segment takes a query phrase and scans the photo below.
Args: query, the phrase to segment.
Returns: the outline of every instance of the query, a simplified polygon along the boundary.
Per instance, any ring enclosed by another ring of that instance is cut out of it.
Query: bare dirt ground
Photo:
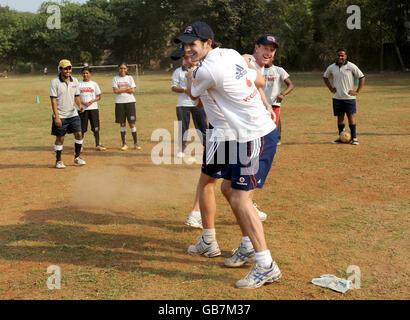
[[[370,76],[363,92],[358,98],[358,146],[330,144],[335,139],[336,122],[331,112],[331,97],[321,83],[320,74],[294,74],[295,90],[284,103],[282,114],[283,128],[283,144],[278,148],[273,167],[263,189],[256,192],[255,200],[268,217],[264,224],[268,245],[283,274],[281,281],[253,290],[237,290],[232,285],[248,272],[249,266],[238,269],[223,268],[223,260],[240,241],[240,232],[233,215],[218,190],[217,238],[223,256],[211,259],[186,255],[186,250],[202,232],[185,226],[184,222],[191,208],[201,165],[176,164],[154,165],[151,159],[151,150],[157,144],[149,139],[156,128],[164,128],[173,133],[176,96],[170,92],[167,74],[141,76],[142,93],[137,97],[138,129],[142,150],[120,151],[118,126],[113,123],[113,96],[110,92],[110,79],[95,77],[105,92],[101,103],[102,141],[109,149],[104,152],[94,151],[91,132],[87,134],[84,155],[87,165],[77,168],[72,162],[73,149],[71,136],[67,136],[63,153],[66,169],[54,169],[53,139],[49,134],[51,121],[47,90],[50,78],[0,79],[0,281],[0,298],[5,299],[341,299],[409,299],[409,150],[409,115],[410,93],[408,76],[388,75],[389,85],[378,75]],[[310,284],[311,279],[328,273],[348,279],[347,269],[351,264],[360,267],[360,288],[342,294]],[[62,278],[60,290],[48,290],[46,283],[49,276],[46,271],[50,265],[60,266]],[[40,96],[41,104],[35,105],[35,95]]]

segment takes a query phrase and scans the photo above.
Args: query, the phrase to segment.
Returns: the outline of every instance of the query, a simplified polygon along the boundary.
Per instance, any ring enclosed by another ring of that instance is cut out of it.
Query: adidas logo
[[[236,64],[236,79],[238,80],[242,77],[247,74],[247,71],[242,67]]]

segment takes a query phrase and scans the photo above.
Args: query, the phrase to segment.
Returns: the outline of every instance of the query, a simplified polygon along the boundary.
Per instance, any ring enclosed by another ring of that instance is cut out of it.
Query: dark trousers
[[[182,127],[179,127],[179,131],[178,142],[179,150],[183,152],[186,146],[186,142],[183,138],[186,132],[189,128],[191,113],[194,124],[195,128],[200,131],[198,133],[200,138],[203,145],[206,143],[206,139],[207,121],[206,114],[203,108],[191,107],[178,106],[176,108],[177,120],[182,122]]]

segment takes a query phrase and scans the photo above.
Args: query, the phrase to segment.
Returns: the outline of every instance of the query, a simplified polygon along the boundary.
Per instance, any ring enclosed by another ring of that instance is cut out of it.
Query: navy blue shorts
[[[231,176],[229,164],[233,164],[236,163],[236,154],[237,144],[236,139],[232,141],[212,142],[208,141],[204,150],[201,171],[205,174],[211,177],[216,178],[223,178],[231,181]]]
[[[55,126],[54,117],[52,119],[52,124],[51,135],[60,136],[65,136],[68,132],[68,134],[82,131],[81,126],[81,121],[79,116],[75,116],[70,118],[60,119],[63,125],[60,127]]]
[[[231,165],[231,186],[233,189],[250,190],[257,188],[262,188],[269,172],[271,168],[276,151],[278,136],[278,131],[276,129],[265,136],[255,140],[244,143],[238,143],[237,164]]]
[[[333,99],[333,108],[334,116],[342,115],[347,114],[355,114],[356,112],[356,99]]]
[[[256,188],[262,188],[272,165],[273,159],[276,152],[277,140],[277,131],[276,129],[265,136],[245,143],[237,143],[236,141],[222,142],[216,142],[208,143],[204,152],[202,168],[203,173],[214,178],[223,178],[231,181],[231,186],[233,189],[248,190],[252,190]]]

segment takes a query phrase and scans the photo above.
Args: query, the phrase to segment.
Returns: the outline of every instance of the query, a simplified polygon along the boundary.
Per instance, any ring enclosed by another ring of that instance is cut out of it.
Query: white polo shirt
[[[178,87],[184,89],[188,88],[187,87],[187,81],[186,76],[187,72],[188,71],[184,70],[181,66],[174,71],[172,76],[171,87]],[[193,107],[197,106],[198,102],[198,100],[192,100],[187,94],[183,93],[179,93],[178,98],[177,107],[183,106],[186,107]]]
[[[265,81],[265,85],[263,89],[265,95],[267,100],[270,105],[281,106],[280,102],[274,102],[280,93],[281,89],[281,85],[282,81],[283,81],[289,77],[289,74],[282,68],[277,66],[271,65],[273,66],[264,69],[264,74],[263,74]]]
[[[356,96],[349,95],[348,92],[351,90],[355,90],[355,78],[360,79],[364,77],[364,75],[360,69],[354,64],[346,60],[344,64],[340,67],[335,63],[331,64],[324,73],[323,77],[327,78],[333,82],[333,86],[336,88],[336,92],[333,96],[334,99],[349,100],[356,99]]]
[[[79,82],[80,92],[80,100],[87,103],[95,99],[97,95],[99,95],[102,93],[97,83],[91,80],[86,82],[85,81],[81,81]],[[93,110],[98,109],[98,105],[96,101],[89,106],[87,108],[84,104],[83,106],[85,110]]]
[[[118,75],[113,78],[112,83],[112,87],[121,89],[128,88],[134,88],[137,86],[136,85],[132,76],[126,75],[125,77],[121,77]],[[116,96],[115,103],[127,103],[136,102],[135,98],[133,93],[117,93]]]
[[[248,74],[250,70],[242,56],[234,50],[217,48],[210,51],[208,54],[200,63],[194,74],[193,82],[191,91],[192,95],[198,97],[207,91],[210,96],[221,111],[229,125],[234,131],[238,142],[246,142],[260,138],[266,135],[275,129],[275,125],[271,118],[269,113],[264,106],[259,92],[254,83],[254,74]]]
[[[70,76],[70,80],[68,83],[63,80],[60,73],[58,77],[53,79],[50,83],[49,94],[51,98],[56,98],[57,102],[57,108],[60,119],[70,118],[78,115],[75,103],[75,96],[80,96],[79,85],[78,80]]]

